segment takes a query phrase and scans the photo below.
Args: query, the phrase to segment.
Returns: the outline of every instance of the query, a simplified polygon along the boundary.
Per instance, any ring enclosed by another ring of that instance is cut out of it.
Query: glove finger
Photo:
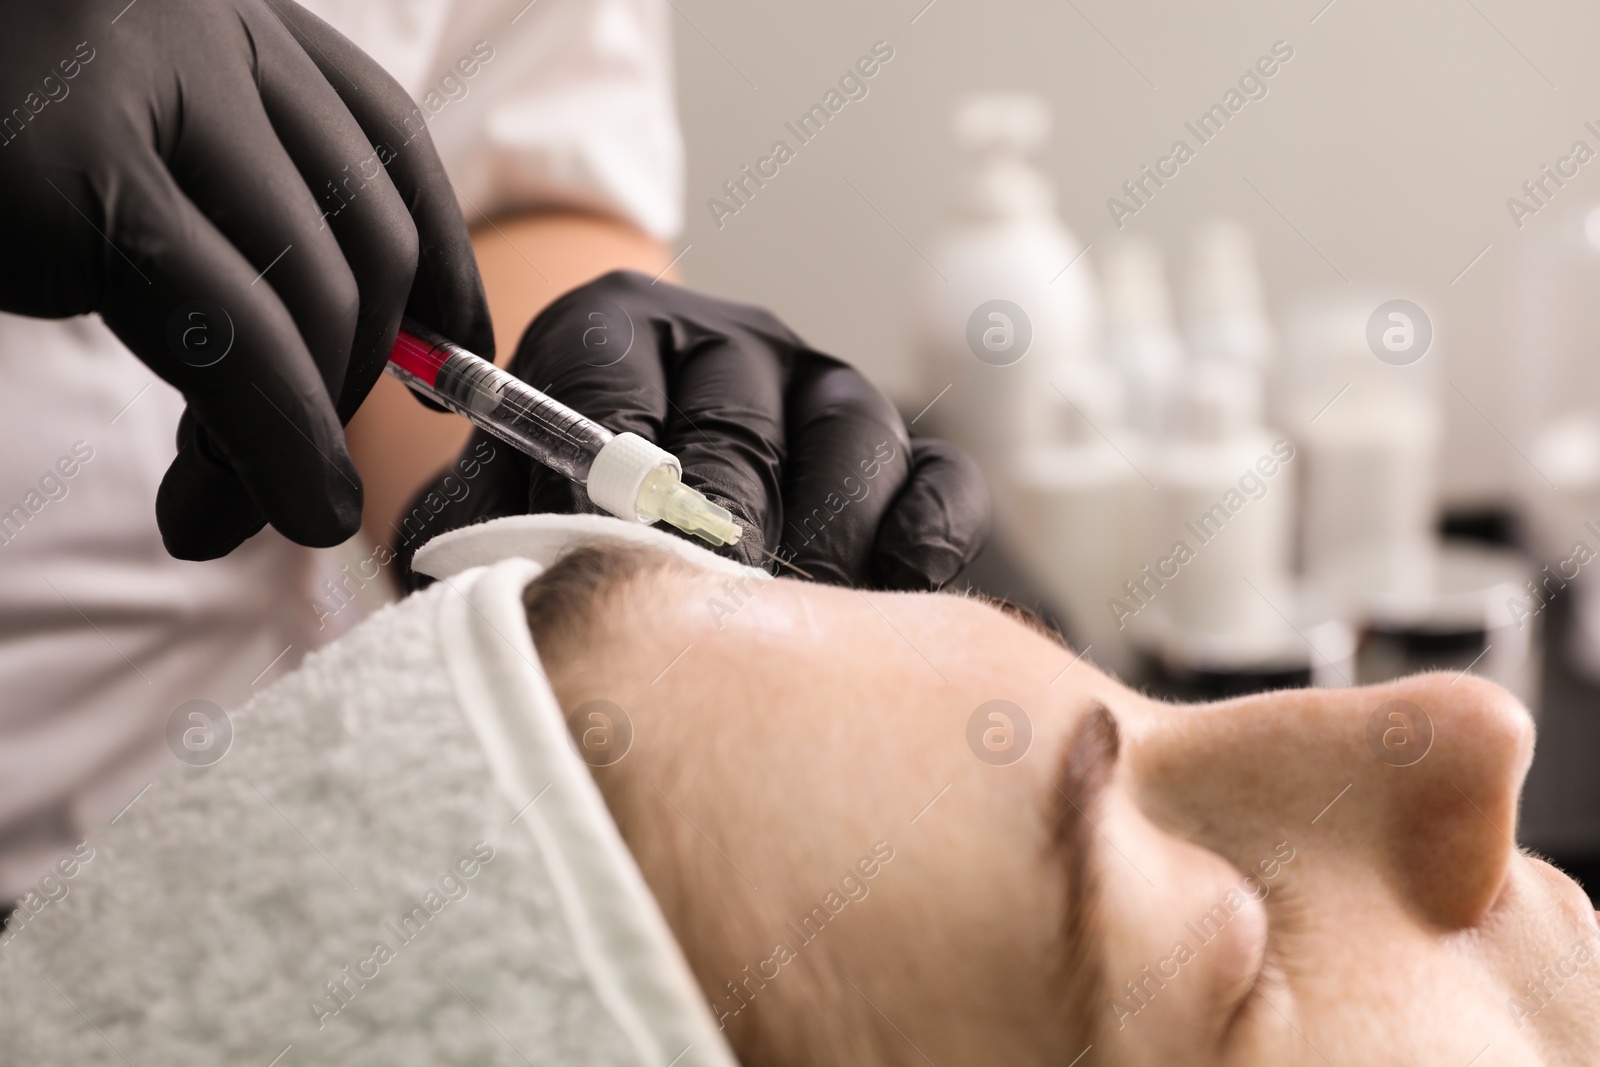
[[[674,361],[677,373],[670,379],[668,409],[659,444],[679,458],[685,482],[730,510],[746,531],[731,553],[744,562],[760,566],[767,559],[759,549],[775,550],[783,532],[782,471],[786,456],[783,402],[783,362],[739,339],[689,335],[679,338],[686,343]]]
[[[232,65],[206,67],[188,75],[197,102],[186,108],[184,131],[167,163],[173,179],[189,200],[258,271],[251,287],[273,289],[296,322],[307,349],[319,367],[329,395],[337,397],[343,387],[356,327],[359,296],[357,281],[333,231],[321,219],[308,183],[328,177],[314,170],[303,177],[279,132],[303,133],[311,120],[269,116],[256,84],[284,80],[284,54],[299,49],[278,24],[263,17],[268,25],[249,34],[256,49],[259,72]],[[324,85],[324,99],[315,105],[316,121],[337,128],[338,100]],[[321,79],[302,54],[298,76]]]
[[[875,586],[894,590],[927,591],[941,589],[978,555],[989,533],[992,503],[979,465],[952,444],[931,438],[914,438],[911,443],[912,471],[878,527],[870,575]]]
[[[810,354],[796,371],[789,387],[787,410],[788,450],[782,541],[796,565],[821,581],[855,586],[867,583],[874,543],[881,521],[912,469],[908,437],[897,412],[883,394],[853,368],[829,357]]]
[[[607,425],[644,435],[678,456],[686,483],[732,511],[747,533],[729,552],[744,563],[764,563],[763,547],[775,547],[782,519],[780,474],[784,456],[784,381],[796,341],[764,312],[656,282],[637,272],[615,271],[563,299],[559,315],[565,341],[563,369],[573,382],[563,400]]]
[[[524,333],[508,369],[523,380],[612,431],[632,432],[659,444],[662,440],[669,410],[665,364],[670,354],[671,336],[640,307],[627,308],[610,297],[598,282],[571,291],[545,308]],[[535,462],[526,487],[526,512],[599,513],[582,489]]]
[[[191,107],[182,142],[169,165],[180,186],[241,253],[261,270],[252,288],[271,286],[290,312],[343,421],[347,421],[382,371],[414,272],[416,238],[399,197],[378,167],[348,209],[321,220],[308,184],[321,184],[340,172],[342,158],[357,160],[373,151],[304,54],[276,21],[254,32],[263,98],[274,114],[259,106],[246,70],[218,71],[222,83],[201,98],[236,100],[225,116],[203,106]],[[167,539],[178,552],[210,558],[228,553],[264,523],[243,485],[191,415],[180,435],[180,452],[168,480],[162,515]]]
[[[323,21],[288,0],[264,1],[320,70],[371,143],[388,149],[381,162],[412,218],[418,239],[418,265],[407,304],[407,314],[470,350],[492,360],[495,348],[491,319],[467,229],[452,186],[431,141],[423,114],[393,77],[354,44]]]
[[[246,259],[174,184],[162,161],[151,152],[129,159],[114,198],[69,182],[87,204],[86,220],[99,213],[117,254],[106,256],[106,294],[101,315],[126,346],[189,400],[191,415],[205,435],[204,447],[186,449],[169,469],[157,498],[157,515],[168,550],[179,559],[213,558],[231,548],[238,531],[232,524],[208,527],[221,467],[237,472],[249,501],[287,537],[302,544],[322,546],[340,543],[359,528],[363,492],[322,374],[290,314],[271,286],[254,284],[261,267]],[[239,503],[236,490],[224,511],[233,515]]]
[[[661,433],[667,409],[665,363],[671,357],[672,336],[658,314],[641,301],[620,298],[605,284],[609,276],[570,291],[548,305],[525,330],[509,369],[528,383],[617,432],[630,431],[655,441]]]
[[[526,331],[510,368],[519,377],[615,432],[633,432],[664,447],[679,457],[685,482],[733,511],[748,533],[732,553],[749,563],[764,559],[760,550],[778,512],[782,428],[782,362],[712,330],[684,324],[663,305],[663,290],[650,290],[644,277],[617,272],[563,296],[547,308]],[[526,496],[528,512],[598,512],[584,491],[535,463]]]
[[[282,146],[310,190],[320,190],[320,210],[313,209],[320,237],[332,234],[354,280],[354,335],[341,387],[332,390],[341,421],[347,421],[367,396],[387,362],[418,266],[418,237],[405,203],[382,165],[383,149],[374,146],[298,43],[273,19],[260,20],[270,24],[259,35],[261,101]]]
[[[191,407],[184,408],[176,434],[178,450],[159,487],[156,502],[158,522],[168,553],[180,559],[210,559],[223,557],[266,526],[266,518],[229,462],[206,434]]]

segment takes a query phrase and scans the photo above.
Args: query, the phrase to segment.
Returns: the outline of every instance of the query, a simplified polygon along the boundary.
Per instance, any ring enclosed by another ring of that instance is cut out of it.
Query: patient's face
[[[954,1064],[1436,1064],[1442,1067],[1592,1063],[1600,1037],[1600,930],[1586,897],[1568,877],[1513,847],[1518,796],[1534,738],[1528,714],[1502,690],[1469,677],[1421,676],[1378,688],[1277,693],[1197,707],[1157,703],[1125,688],[1031,628],[977,601],[939,595],[871,594],[786,581],[727,588],[724,579],[669,571],[632,588],[611,616],[608,650],[579,653],[553,671],[564,707],[609,700],[631,717],[635,736],[627,756],[596,773],[707,994],[735,1043],[759,1042],[775,1058],[834,1026],[871,1032],[839,1038],[884,1062]]]

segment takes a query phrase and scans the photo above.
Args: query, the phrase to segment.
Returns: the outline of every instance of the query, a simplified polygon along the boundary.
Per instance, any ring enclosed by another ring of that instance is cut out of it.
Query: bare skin
[[[860,1062],[957,1064],[1434,1065],[1441,1067],[1593,1064],[1600,1037],[1600,931],[1584,893],[1565,875],[1513,847],[1518,795],[1533,749],[1529,714],[1503,690],[1472,678],[1427,674],[1377,688],[1282,692],[1204,706],[1174,706],[1143,698],[1030,628],[979,602],[943,595],[868,594],[783,580],[731,592],[720,578],[668,569],[631,586],[605,613],[607,633],[545,655],[564,708],[604,699],[625,710],[635,732],[628,756],[594,772],[735,1048],[763,1033],[764,1048],[797,1046],[819,1027],[870,1029]],[[1098,797],[1067,787],[1085,807],[1073,855],[1059,847],[1063,750],[1108,716],[1120,741]],[[1410,765],[1420,733],[1374,750],[1367,724],[1382,705],[1410,701],[1432,720],[1432,744]],[[984,718],[969,742],[974,711],[998,699],[1022,709],[1033,736],[1009,766],[983,740],[1020,747],[1020,717]],[[1066,903],[1092,880],[1100,886],[1093,917],[1061,952]],[[829,893],[859,887],[813,940],[794,924]],[[1098,957],[1098,974],[1062,977]]]

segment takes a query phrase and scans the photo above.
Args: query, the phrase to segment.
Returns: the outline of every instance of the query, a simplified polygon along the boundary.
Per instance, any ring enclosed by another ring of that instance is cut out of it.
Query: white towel
[[[419,552],[416,565],[441,581],[378,614],[229,717],[235,733],[226,757],[159,779],[30,898],[0,942],[0,1054],[6,1064],[327,1065],[730,1067],[735,1063],[662,916],[573,743],[537,660],[520,599],[527,582],[569,545],[601,536],[648,541],[714,570],[761,575],[655,530],[598,517],[524,516],[446,534]]]

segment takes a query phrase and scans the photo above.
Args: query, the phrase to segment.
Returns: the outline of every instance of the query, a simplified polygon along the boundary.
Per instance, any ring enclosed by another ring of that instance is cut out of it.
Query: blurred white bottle
[[[1129,429],[1141,442],[1158,441],[1173,431],[1174,409],[1185,357],[1183,346],[1173,327],[1171,305],[1161,255],[1157,247],[1136,237],[1125,237],[1112,244],[1106,252],[1104,273],[1107,356],[1124,389],[1127,401],[1126,418]]]
[[[949,225],[933,245],[931,256],[938,273],[923,285],[917,315],[923,355],[925,395],[933,404],[916,426],[950,438],[971,452],[990,476],[1003,521],[1009,508],[1008,473],[1017,448],[1053,439],[1063,403],[1056,386],[1066,370],[1087,357],[1095,332],[1095,293],[1083,246],[1057,218],[1051,185],[1028,159],[1047,139],[1050,123],[1046,104],[1027,94],[985,94],[966,99],[953,112],[953,137],[969,157],[969,169],[960,185]]]
[[[1054,444],[1028,450],[1017,463],[1025,530],[1030,534],[1028,558],[1053,599],[1066,611],[1074,635],[1093,646],[1093,659],[1102,666],[1126,675],[1136,666],[1134,639],[1140,631],[1124,609],[1124,584],[1138,574],[1146,544],[1142,535],[1156,520],[1155,489],[1143,471],[1154,442],[1167,432],[1184,352],[1174,329],[1160,254],[1152,245],[1130,236],[1110,243],[1104,256],[1105,334],[1100,346],[1079,359],[1057,385],[1062,398]]]
[[[1259,377],[1268,369],[1276,339],[1267,314],[1262,282],[1249,232],[1238,224],[1220,220],[1203,224],[1195,234],[1186,286],[1187,333],[1190,350],[1197,359],[1253,368]]]
[[[1600,206],[1591,202],[1533,220],[1519,243],[1512,293],[1513,335],[1518,339],[1514,438],[1521,442],[1536,471],[1513,480],[1537,565],[1550,565],[1556,574],[1548,592],[1577,598],[1569,651],[1574,664],[1588,676],[1600,678],[1600,561],[1578,564],[1589,552],[1600,554],[1600,402],[1600,318],[1594,314],[1596,294],[1600,292]],[[1539,607],[1541,601],[1528,595],[1520,599],[1526,611]]]
[[[1303,572],[1331,610],[1362,616],[1402,617],[1425,609],[1435,595],[1437,475],[1442,421],[1428,357],[1402,367],[1381,361],[1368,344],[1368,323],[1385,299],[1341,296],[1302,304],[1291,314],[1286,365],[1277,399],[1277,421],[1294,438],[1302,454],[1299,464],[1303,485],[1300,544]]]
[[[1092,353],[1064,368],[1056,384],[1064,402],[1054,426],[1054,442],[1019,448],[1014,460],[1013,475],[1018,544],[1025,563],[1052,604],[1065,614],[1070,634],[1086,656],[1101,667],[1126,676],[1134,666],[1130,632],[1107,606],[1131,564],[1130,535],[1138,522],[1141,481],[1124,450],[1133,447],[1125,426],[1122,383],[1103,359]]]
[[[998,541],[1015,555],[1053,608],[1063,613],[1073,636],[1097,662],[1116,670],[1126,666],[1112,640],[1101,640],[1104,584],[1123,564],[1127,523],[1124,491],[1132,471],[1095,427],[1115,433],[1121,414],[1120,384],[1107,370],[1098,347],[1097,294],[1084,246],[1058,219],[1050,183],[1029,160],[1049,136],[1049,114],[1042,100],[1026,94],[984,94],[962,100],[953,114],[952,133],[969,159],[948,226],[932,247],[932,259],[943,279],[930,279],[923,288],[919,317],[924,333],[926,396],[940,397],[917,427],[949,437],[973,453],[989,477],[996,504]]]
[[[1156,583],[1142,576],[1142,568],[1158,562],[1151,555],[1159,541],[1164,549],[1167,509],[1152,471],[1159,451],[1175,431],[1176,406],[1186,356],[1172,320],[1172,305],[1160,251],[1150,243],[1131,235],[1109,244],[1104,255],[1105,327],[1105,357],[1124,395],[1123,433],[1113,438],[1122,456],[1136,471],[1125,487],[1122,559],[1108,577],[1101,612],[1124,646],[1124,654],[1132,661],[1137,643],[1146,641],[1156,622],[1128,583],[1136,580],[1142,590]],[[1132,618],[1127,610],[1140,611]]]
[[[1220,222],[1201,228],[1196,237],[1186,291],[1190,348],[1175,378],[1165,432],[1150,448],[1150,476],[1156,484],[1156,508],[1145,541],[1155,577],[1171,574],[1167,587],[1152,592],[1154,638],[1163,659],[1192,670],[1257,672],[1291,667],[1304,657],[1303,645],[1284,618],[1296,614],[1291,577],[1295,504],[1295,454],[1291,444],[1265,426],[1263,377],[1271,354],[1272,332],[1263,307],[1261,286],[1248,233]]]

